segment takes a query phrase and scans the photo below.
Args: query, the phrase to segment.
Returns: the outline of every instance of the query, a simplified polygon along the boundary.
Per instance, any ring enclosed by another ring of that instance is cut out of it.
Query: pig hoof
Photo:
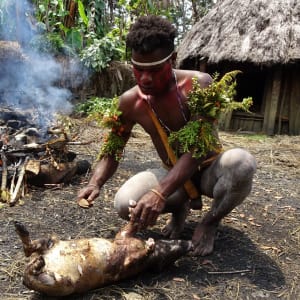
[[[146,247],[148,251],[153,251],[155,247],[155,242],[153,238],[149,238],[146,242]]]
[[[35,276],[41,273],[42,269],[45,265],[45,262],[42,256],[39,256],[36,260],[32,262],[29,268],[29,273],[35,275]]]

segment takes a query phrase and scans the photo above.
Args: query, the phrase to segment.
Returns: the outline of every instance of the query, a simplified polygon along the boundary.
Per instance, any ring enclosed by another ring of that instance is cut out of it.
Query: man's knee
[[[225,152],[222,156],[220,162],[223,168],[227,169],[229,171],[236,182],[243,182],[252,181],[253,176],[256,171],[256,161],[254,157],[247,151],[243,149],[239,148],[234,148],[236,149],[231,149]]]
[[[125,182],[118,191],[115,196],[114,202],[114,206],[121,218],[128,220],[129,218],[129,201],[133,200],[137,202],[143,195],[158,184],[159,180],[166,172],[162,169],[152,169],[145,171],[141,172],[135,175]]]
[[[114,200],[114,206],[118,214],[122,219],[129,220],[129,201],[125,194],[123,195],[119,193],[117,193]]]

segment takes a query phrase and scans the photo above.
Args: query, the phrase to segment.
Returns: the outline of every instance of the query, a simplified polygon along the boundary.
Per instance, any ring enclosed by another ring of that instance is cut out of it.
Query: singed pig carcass
[[[21,239],[23,244],[23,248],[26,256],[32,258],[25,269],[23,280],[24,285],[31,289],[47,295],[56,296],[63,296],[78,293],[83,293],[89,290],[97,288],[131,277],[149,269],[160,269],[173,262],[190,251],[192,247],[191,241],[179,240],[159,240],[155,241],[151,238],[145,240],[134,237],[134,226],[130,224],[125,226],[116,236],[114,240],[110,240],[102,238],[94,238],[78,239],[63,241],[54,236],[47,238],[32,241],[25,226],[18,222],[15,222],[16,231]]]

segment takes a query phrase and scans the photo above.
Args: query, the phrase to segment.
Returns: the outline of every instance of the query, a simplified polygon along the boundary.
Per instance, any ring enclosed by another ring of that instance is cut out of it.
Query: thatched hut
[[[221,74],[237,68],[243,72],[238,78],[237,100],[249,96],[253,97],[254,103],[251,114],[240,112],[234,112],[224,124],[222,129],[242,130],[267,133],[271,135],[283,133],[293,135],[300,135],[300,0],[224,0],[218,2],[186,35],[178,49],[178,66],[182,68],[203,70],[212,74],[216,72]]]

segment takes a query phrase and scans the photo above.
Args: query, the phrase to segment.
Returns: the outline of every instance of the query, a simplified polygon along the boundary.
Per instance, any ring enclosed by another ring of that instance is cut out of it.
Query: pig
[[[134,237],[136,230],[136,226],[132,224],[128,224],[118,232],[114,239],[110,240],[102,238],[87,238],[68,240],[61,240],[55,235],[32,241],[25,226],[19,222],[15,222],[15,229],[22,242],[25,256],[31,258],[24,271],[23,280],[24,285],[30,289],[51,296],[65,296],[73,294],[79,294],[132,277],[149,269],[160,270],[172,263],[182,256],[188,254],[192,249],[192,242],[188,240],[155,240],[151,238],[144,240],[140,238]]]

